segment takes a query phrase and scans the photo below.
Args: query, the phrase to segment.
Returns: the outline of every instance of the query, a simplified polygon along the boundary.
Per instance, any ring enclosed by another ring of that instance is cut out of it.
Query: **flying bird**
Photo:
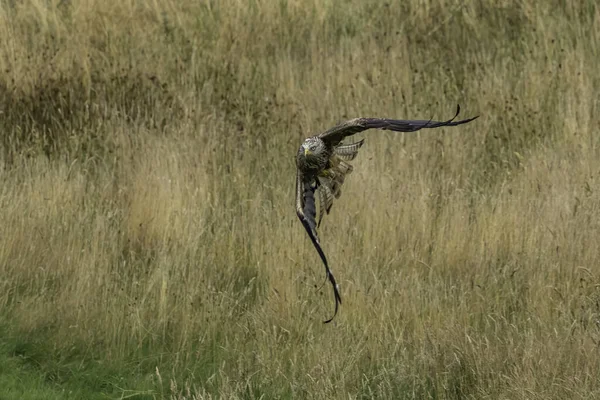
[[[357,118],[346,121],[320,134],[309,137],[301,144],[296,156],[297,175],[296,182],[296,212],[324,265],[326,272],[326,277],[332,285],[335,299],[335,308],[333,316],[324,322],[329,324],[335,317],[342,301],[336,281],[320,243],[317,231],[324,214],[329,214],[335,198],[339,198],[341,194],[341,188],[347,175],[354,169],[348,161],[354,160],[365,139],[353,143],[343,144],[345,138],[369,129],[377,129],[401,132],[413,132],[426,128],[434,128],[461,125],[475,120],[478,116],[468,119],[455,121],[461,109],[458,104],[455,116],[447,121],[419,120],[402,120],[371,118]],[[319,201],[319,215],[317,220],[317,211],[315,195],[318,191]]]

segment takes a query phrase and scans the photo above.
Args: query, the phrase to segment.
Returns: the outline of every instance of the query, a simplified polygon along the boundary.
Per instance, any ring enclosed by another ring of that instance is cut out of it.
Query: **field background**
[[[0,399],[273,399],[464,399],[579,399],[600,397],[600,8],[595,1],[428,1],[256,0],[244,1],[8,0],[0,4]],[[324,325],[333,305],[329,286],[316,290],[324,280],[324,269],[294,212],[295,153],[303,138],[353,116],[448,119],[460,102],[463,117],[482,116],[466,126],[407,134],[370,131],[341,197],[323,222],[321,240],[340,284],[344,302],[335,323]]]

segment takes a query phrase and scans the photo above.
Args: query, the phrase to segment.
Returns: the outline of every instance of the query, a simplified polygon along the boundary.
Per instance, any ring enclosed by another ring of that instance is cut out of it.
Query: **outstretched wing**
[[[389,130],[403,132],[413,132],[425,128],[434,128],[446,126],[454,126],[470,122],[479,117],[477,116],[469,119],[454,121],[460,111],[460,107],[458,104],[455,116],[446,121],[420,120],[402,120],[369,118],[356,118],[345,122],[332,128],[318,136],[329,146],[337,146],[344,138],[369,129],[376,129]]]
[[[304,182],[299,170],[297,174],[296,193],[296,212],[306,231],[318,253],[325,267],[327,277],[333,288],[335,299],[335,306],[334,315],[328,320],[323,322],[327,323],[333,320],[337,313],[341,299],[336,281],[328,265],[327,259],[320,245],[317,232],[315,195],[316,185],[309,182]]]

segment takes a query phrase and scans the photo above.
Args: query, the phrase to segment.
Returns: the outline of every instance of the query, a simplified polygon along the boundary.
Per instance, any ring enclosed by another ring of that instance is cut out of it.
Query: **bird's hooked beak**
[[[312,155],[312,153],[309,148],[309,147],[303,144],[304,152],[305,157],[309,155]]]

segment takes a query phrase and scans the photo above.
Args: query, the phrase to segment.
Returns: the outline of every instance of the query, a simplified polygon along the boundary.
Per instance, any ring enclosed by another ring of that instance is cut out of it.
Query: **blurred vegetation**
[[[593,398],[598,395],[600,323],[599,180],[600,7],[593,1],[570,2],[385,1],[180,1],[16,0],[0,3],[0,351],[1,398],[353,398]],[[341,197],[323,222],[320,239],[341,284],[344,303],[335,325],[322,325],[332,305],[327,286],[320,290],[323,268],[293,211],[294,155],[303,138],[354,116],[439,120],[451,116],[458,102],[464,117],[482,115],[476,122],[461,127],[406,134],[370,131]]]

